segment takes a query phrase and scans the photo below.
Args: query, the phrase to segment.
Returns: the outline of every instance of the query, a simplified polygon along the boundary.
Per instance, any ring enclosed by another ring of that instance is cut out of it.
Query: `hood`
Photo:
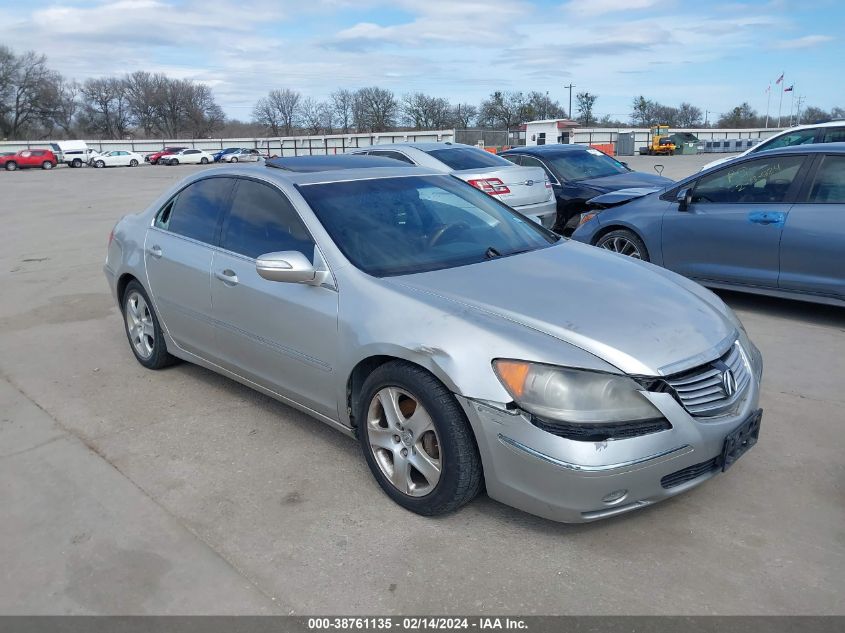
[[[578,185],[587,187],[603,193],[623,189],[647,187],[661,188],[673,183],[673,181],[665,177],[654,174],[633,171],[625,173],[618,174],[597,178],[593,178],[576,181]]]
[[[606,207],[618,205],[631,200],[642,197],[661,190],[661,188],[653,187],[639,187],[635,188],[622,189],[608,193],[602,194],[587,201],[590,206]]]
[[[592,247],[567,240],[549,248],[461,267],[385,279],[387,283],[400,285],[420,293],[432,294],[506,319],[579,347],[629,374],[651,376],[676,373],[713,359],[738,332],[728,316],[711,302],[684,288],[674,274],[659,274],[652,265]]]

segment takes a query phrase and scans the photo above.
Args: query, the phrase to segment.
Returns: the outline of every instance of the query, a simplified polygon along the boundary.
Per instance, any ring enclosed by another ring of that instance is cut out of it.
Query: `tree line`
[[[0,44],[0,138],[14,139],[86,136],[106,139],[127,137],[200,138],[213,136],[287,136],[305,134],[368,133],[398,130],[490,128],[499,130],[513,129],[530,120],[569,118],[564,106],[540,91],[494,91],[478,104],[457,102],[418,91],[400,95],[379,86],[334,90],[326,100],[315,99],[290,88],[274,89],[255,103],[249,123],[226,118],[209,87],[203,83],[169,77],[164,74],[138,71],[119,77],[91,78],[79,83],[49,68],[45,55],[30,51],[19,55]],[[659,123],[675,127],[762,127],[766,120],[745,102],[711,120],[701,109],[687,102],[671,107],[640,95],[632,100],[630,112],[622,121],[612,115],[596,116],[597,94],[581,92],[574,96],[573,118],[586,127],[648,127]],[[806,122],[845,117],[845,109],[837,107],[829,112],[812,106],[803,110],[801,120]],[[781,116],[784,126],[789,118]]]

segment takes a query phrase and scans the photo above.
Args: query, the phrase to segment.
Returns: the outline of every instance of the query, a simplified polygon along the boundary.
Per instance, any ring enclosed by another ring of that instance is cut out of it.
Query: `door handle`
[[[238,278],[235,272],[230,269],[225,269],[222,271],[218,271],[214,273],[215,277],[226,285],[233,286],[238,283]]]
[[[786,214],[779,212],[755,212],[748,214],[748,220],[753,223],[764,225],[777,225],[782,226],[785,220]]]
[[[159,245],[155,245],[147,249],[147,252],[153,257],[157,259],[162,257],[162,250]]]

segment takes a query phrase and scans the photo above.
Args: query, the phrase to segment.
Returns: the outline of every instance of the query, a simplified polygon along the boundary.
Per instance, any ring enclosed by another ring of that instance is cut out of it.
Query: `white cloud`
[[[563,6],[565,10],[575,15],[592,17],[602,15],[619,12],[649,9],[661,4],[662,0],[572,0]]]
[[[814,34],[792,39],[782,40],[774,44],[774,47],[780,49],[800,49],[811,48],[831,41],[835,38],[826,35]]]

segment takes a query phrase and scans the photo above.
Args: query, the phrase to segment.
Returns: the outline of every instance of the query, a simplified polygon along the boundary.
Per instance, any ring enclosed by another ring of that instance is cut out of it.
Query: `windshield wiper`
[[[485,252],[485,257],[486,259],[490,259],[501,256],[501,253],[493,247],[491,245]]]

